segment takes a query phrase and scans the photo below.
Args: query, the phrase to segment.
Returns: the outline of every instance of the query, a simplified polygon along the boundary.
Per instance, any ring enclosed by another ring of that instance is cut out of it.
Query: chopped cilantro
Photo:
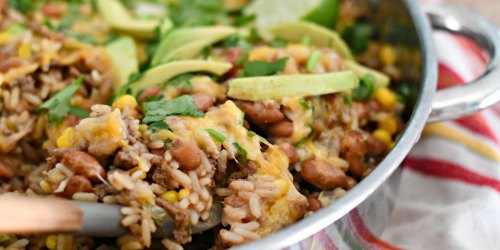
[[[261,38],[256,28],[253,28],[250,30],[249,37],[248,37],[251,42],[256,42],[260,40],[261,40]]]
[[[411,90],[409,84],[405,83],[402,83],[401,85],[396,88],[396,96],[398,101],[402,103],[404,103],[410,98],[411,94]]]
[[[194,101],[192,97],[188,95],[184,95],[170,100],[165,100],[165,99],[146,102],[142,104],[142,109],[144,116],[142,122],[148,125],[157,122],[163,122],[167,116],[174,115],[179,115],[200,117],[204,116],[204,113],[196,108]]]
[[[301,98],[300,100],[299,98],[299,102],[303,108],[307,110],[308,109],[310,109],[310,107],[306,100],[304,98]]]
[[[307,134],[309,135],[307,135],[296,144],[296,147],[299,148],[303,146],[304,144],[315,136],[315,132],[311,129],[311,131]]]
[[[257,135],[256,133],[252,131],[248,131],[247,134],[248,137],[253,137]]]
[[[342,33],[342,37],[347,43],[354,53],[361,53],[367,50],[370,40],[370,38],[374,32],[373,33],[373,28],[370,24],[364,23],[360,23],[348,26],[344,29]]]
[[[162,86],[163,88],[167,86],[177,86],[186,88],[190,89],[193,87],[191,82],[190,81],[190,80],[193,76],[194,75],[190,73],[186,73],[177,76],[165,82]]]
[[[226,137],[220,133],[216,131],[213,129],[206,129],[206,130],[212,138],[219,142],[224,142],[226,139]]]
[[[70,107],[70,109],[69,113],[70,113],[77,116],[81,118],[85,118],[89,117],[89,112],[83,109],[76,107],[72,107],[74,106]]]
[[[321,54],[320,53],[319,51],[315,50],[310,55],[307,61],[307,62],[306,66],[308,70],[314,70],[316,67]]]
[[[243,26],[254,21],[256,17],[255,15],[250,15],[246,16],[241,16],[237,17],[235,21],[235,25],[239,27]]]
[[[246,150],[243,148],[237,143],[233,143],[234,146],[237,152],[241,157],[243,162],[246,163],[248,162],[247,155],[248,154]]]
[[[239,34],[235,34],[231,35],[222,42],[222,46],[225,48],[236,47],[240,48],[243,51],[247,51],[251,49],[252,47],[252,45],[246,41],[244,37],[243,37]]]
[[[205,59],[209,57],[211,52],[211,48],[209,47],[204,47],[201,52],[202,57],[205,58]]]
[[[287,57],[283,58],[282,58],[277,61],[273,62],[261,61],[248,61],[244,63],[244,67],[243,76],[248,77],[262,76],[266,76],[273,75],[280,71],[282,71],[285,67],[286,63],[288,59]]]
[[[360,84],[357,88],[353,89],[352,93],[354,100],[359,101],[365,101],[371,98],[375,90],[375,79],[373,75],[369,74],[367,74],[360,80]]]
[[[249,56],[249,53],[247,52],[245,52],[235,63],[236,66],[241,66],[244,62],[248,60]]]
[[[129,76],[128,83],[132,83],[136,82],[141,79],[144,75],[144,72],[137,72],[135,73],[134,73]]]
[[[25,13],[33,11],[37,9],[36,5],[36,2],[31,0],[8,0],[8,6],[15,9],[20,12]]]
[[[287,41],[286,40],[278,39],[274,39],[269,42],[269,44],[271,47],[282,48],[286,47],[287,43]]]
[[[351,106],[353,103],[352,97],[349,95],[344,95],[343,99],[345,104]]]
[[[72,96],[78,89],[81,85],[84,77],[80,77],[75,80],[67,87],[51,97],[51,98],[42,104],[38,109],[38,111],[44,110],[48,112],[49,119],[49,123],[58,126],[63,120],[70,113],[71,109],[70,101]]]
[[[222,20],[227,19],[227,13],[224,12],[220,0],[180,0],[175,4],[171,4],[169,14],[170,12],[170,17],[176,26],[194,26],[213,25],[217,22]]]
[[[151,132],[155,132],[159,131],[163,129],[169,130],[170,129],[168,125],[167,125],[165,121],[157,121],[152,123],[151,123],[147,126],[153,131]]]

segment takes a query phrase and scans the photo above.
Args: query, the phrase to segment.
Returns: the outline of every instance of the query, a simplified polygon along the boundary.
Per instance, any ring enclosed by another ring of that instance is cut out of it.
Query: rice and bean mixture
[[[359,86],[350,90],[314,96],[285,96],[275,99],[253,101],[227,96],[231,80],[241,78],[323,74],[346,71],[348,62],[334,47],[317,45],[305,38],[300,41],[272,40],[261,38],[255,30],[247,27],[245,32],[232,32],[204,47],[189,59],[178,53],[176,58],[152,63],[162,47],[161,42],[181,27],[208,25],[178,14],[172,14],[173,26],[164,34],[155,28],[154,39],[131,30],[120,30],[107,20],[93,3],[84,1],[1,1],[0,6],[0,193],[15,193],[31,196],[54,196],[75,200],[122,205],[122,224],[130,233],[116,239],[104,239],[62,234],[22,236],[0,234],[0,249],[140,249],[152,247],[157,241],[166,249],[181,249],[185,246],[196,246],[196,236],[190,234],[189,227],[208,220],[215,205],[223,208],[223,222],[205,234],[211,239],[202,241],[202,248],[225,248],[256,240],[277,231],[338,199],[372,171],[391,148],[403,126],[399,115],[403,108],[402,98],[386,86],[376,86],[377,79],[369,74],[359,76]],[[134,82],[148,81],[148,72],[185,59],[218,63],[231,66],[221,74],[203,68],[175,74],[171,77],[134,89]],[[123,70],[106,45],[124,37],[133,41],[135,69],[123,79]],[[212,13],[190,1],[180,1],[171,8],[178,12],[186,11],[189,4],[212,23],[234,28],[242,14],[238,11]],[[357,57],[368,58],[380,70],[394,78],[396,52],[385,46],[380,55],[373,55],[373,49],[367,49]],[[155,221],[169,215],[175,222],[175,230],[170,237],[154,240],[151,235],[157,230]],[[345,21],[357,14],[343,13]],[[350,6],[352,1],[342,1],[343,6]]]

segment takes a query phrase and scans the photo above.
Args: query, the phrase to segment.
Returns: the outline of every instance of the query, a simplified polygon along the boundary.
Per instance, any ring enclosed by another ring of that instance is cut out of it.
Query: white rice
[[[76,192],[78,193],[74,193],[72,197],[73,200],[84,201],[92,202],[96,202],[98,201],[98,197],[97,195],[93,193],[83,192]]]
[[[261,217],[262,214],[260,206],[260,203],[257,197],[255,196],[251,196],[249,199],[249,205],[250,211],[253,216],[257,218]]]
[[[245,239],[241,236],[227,230],[223,229],[220,232],[221,238],[222,236],[223,241],[228,242],[234,244],[239,244],[243,242],[244,240]]]

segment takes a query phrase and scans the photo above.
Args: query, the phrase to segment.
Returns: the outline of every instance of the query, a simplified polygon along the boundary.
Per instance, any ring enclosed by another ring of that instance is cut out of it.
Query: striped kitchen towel
[[[381,237],[377,236],[364,226],[356,210],[350,212],[348,223],[352,220],[352,225],[346,225],[352,233],[349,239],[343,238],[334,227],[330,227],[299,243],[288,248],[291,249],[447,249],[500,249],[500,103],[493,107],[466,117],[452,121],[426,125],[422,136],[402,165],[403,169],[400,189],[393,213]],[[444,88],[472,80],[481,75],[486,67],[487,60],[480,48],[465,38],[447,33],[435,32],[434,37],[440,63],[439,88]]]

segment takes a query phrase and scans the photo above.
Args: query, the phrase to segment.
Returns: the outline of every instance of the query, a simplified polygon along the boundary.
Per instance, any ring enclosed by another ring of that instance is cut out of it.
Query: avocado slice
[[[143,20],[134,18],[128,10],[123,6],[119,0],[96,0],[96,3],[99,13],[112,28],[118,31],[129,34],[135,37],[146,39],[151,39],[155,37],[155,32],[156,28],[160,25],[161,20]]]
[[[271,100],[279,100],[285,97],[297,97],[314,96],[334,93],[356,88],[359,84],[359,78],[351,71],[343,71],[334,73],[316,74],[283,75],[262,77],[238,78],[230,80],[228,84],[229,88],[228,92],[228,96],[237,99],[254,101]]]
[[[138,63],[136,47],[134,40],[130,37],[126,36],[123,36],[114,40],[105,47],[106,51],[111,58],[114,65],[117,70],[119,80],[115,82],[114,89],[117,90],[122,86],[128,82],[130,75],[137,72],[139,68],[139,63]]]
[[[352,71],[360,78],[361,78],[368,74],[372,75],[375,79],[375,88],[377,89],[383,87],[387,87],[390,83],[390,77],[383,73],[369,68],[362,65],[352,60],[345,60],[344,63],[347,68],[348,69]]]
[[[156,84],[159,84],[169,80],[178,75],[191,72],[208,72],[217,75],[222,75],[229,71],[233,66],[232,64],[224,62],[219,62],[203,60],[184,60],[182,61],[177,61],[157,66],[146,71],[142,77],[137,81],[131,84],[131,89],[133,93],[137,93],[140,90]]]
[[[237,32],[236,28],[225,26],[214,26],[210,27],[205,27],[183,28],[175,30],[162,39],[151,61],[152,65],[158,65],[169,61],[173,59],[192,59],[198,56],[202,49],[215,43],[216,43]]]
[[[301,42],[304,37],[308,37],[314,46],[325,47],[333,48],[343,59],[354,59],[349,48],[338,33],[322,26],[310,22],[300,21],[295,22],[289,22],[273,26],[267,31],[275,38],[286,40],[292,42]]]

